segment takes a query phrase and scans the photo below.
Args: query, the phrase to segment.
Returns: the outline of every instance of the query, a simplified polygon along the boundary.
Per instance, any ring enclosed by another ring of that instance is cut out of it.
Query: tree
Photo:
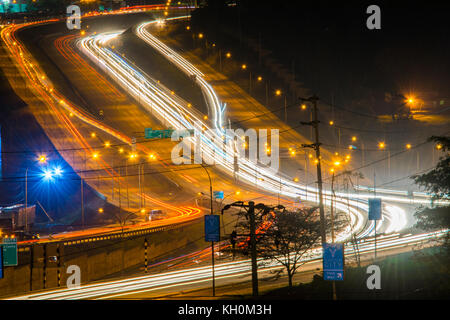
[[[438,200],[450,201],[450,156],[449,152],[450,148],[450,137],[431,136],[428,140],[435,142],[438,149],[446,154],[440,158],[438,163],[435,168],[425,174],[413,176],[415,183],[422,187],[427,191],[432,194],[432,202]],[[425,230],[433,230],[445,228],[450,228],[450,206],[447,201],[447,205],[439,205],[435,207],[422,207],[414,214],[417,220],[416,227]],[[449,238],[447,234],[447,245]]]
[[[258,255],[272,261],[276,261],[283,265],[288,275],[289,287],[292,287],[292,280],[294,275],[300,266],[304,264],[304,258],[307,252],[320,244],[321,235],[320,230],[320,222],[316,208],[307,208],[295,212],[291,211],[275,211],[271,219],[271,225],[261,236],[258,242]]]
[[[288,277],[289,285],[291,288],[293,277],[300,266],[304,264],[304,259],[312,248],[320,247],[321,238],[320,217],[318,213],[317,207],[299,209],[296,211],[287,211],[282,205],[271,207],[261,203],[255,205],[256,245],[256,250],[257,256],[271,262],[275,261],[279,263],[286,269]],[[237,231],[232,233],[230,237],[233,254],[237,252],[249,257],[251,251],[250,226],[250,220],[248,211],[242,209],[238,214],[238,221],[236,225]],[[346,223],[343,218],[337,218],[334,223],[335,230],[339,232]],[[327,230],[331,227],[330,221],[325,221]]]

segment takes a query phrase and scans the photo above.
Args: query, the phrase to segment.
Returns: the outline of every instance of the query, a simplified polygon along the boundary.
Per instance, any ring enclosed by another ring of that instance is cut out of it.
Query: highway
[[[165,23],[158,19],[153,21],[141,24],[136,29],[137,35],[162,54],[184,72],[190,75],[195,74],[196,78],[205,95],[212,119],[208,122],[196,112],[189,108],[188,103],[161,86],[153,79],[117,53],[107,43],[120,35],[121,31],[92,35],[84,38],[79,42],[80,48],[124,89],[128,91],[130,95],[140,99],[141,105],[176,129],[195,129],[200,135],[202,150],[206,156],[216,161],[217,166],[230,176],[238,175],[240,179],[257,188],[273,194],[278,192],[283,196],[295,199],[299,197],[304,200],[317,203],[317,188],[302,185],[261,166],[257,166],[256,171],[254,163],[240,156],[236,146],[227,144],[224,153],[222,139],[228,134],[225,130],[224,115],[225,110],[213,88],[203,78],[203,74],[187,61],[152,35],[146,29],[152,24],[160,24]],[[374,226],[370,224],[367,230],[363,231],[364,223],[364,214],[367,210],[367,199],[373,196],[369,193],[362,192],[349,194],[341,193],[336,193],[336,205],[338,209],[345,210],[349,205],[352,216],[353,231],[361,236],[372,234]],[[400,231],[404,226],[406,222],[404,210],[394,204],[384,205],[384,213],[386,217],[383,223],[377,225],[377,231],[386,230],[390,232]],[[429,203],[429,197],[419,193],[413,198],[397,191],[383,190],[379,197],[389,202],[421,204]],[[324,190],[325,205],[331,205],[331,191]],[[238,172],[234,172],[233,161],[236,156],[240,167]],[[338,236],[339,241],[349,237],[349,230]],[[197,144],[198,140],[190,138],[192,143]],[[176,19],[184,19],[187,17],[176,17]],[[226,137],[231,140],[235,137]],[[242,137],[237,137],[238,142]],[[210,141],[219,141],[214,143]]]
[[[78,288],[51,290],[43,292],[15,297],[10,300],[44,300],[113,299],[122,299],[153,296],[153,298],[195,288],[199,289],[210,287],[211,275],[211,266],[205,266],[161,273],[119,280],[101,282],[93,284],[82,285]],[[379,237],[377,241],[377,253],[394,249],[409,250],[418,243],[442,237],[449,230],[415,235],[403,235],[395,234]],[[215,270],[217,286],[246,281],[251,272],[251,264],[249,259],[216,264]],[[320,266],[322,251],[318,249],[308,253],[302,260],[303,264],[300,270],[304,271],[314,269]],[[258,259],[260,279],[271,276],[270,272],[282,268],[278,263]],[[359,242],[359,253],[361,257],[373,255],[374,245],[373,237]],[[345,257],[350,258],[356,254],[351,245],[346,245],[345,250]]]
[[[171,224],[189,220],[195,220],[203,212],[195,207],[195,202],[190,191],[188,195],[177,192],[178,201],[174,202],[170,196],[161,197],[158,193],[176,185],[165,177],[171,174],[162,160],[160,168],[148,165],[156,161],[156,155],[146,145],[137,143],[136,150],[144,161],[140,160],[143,167],[147,164],[146,175],[143,171],[142,176],[146,176],[146,185],[154,185],[150,193],[149,188],[138,189],[138,161],[129,161],[128,166],[126,159],[132,151],[130,137],[109,126],[84,110],[71,102],[58,91],[34,58],[15,36],[19,29],[35,25],[33,22],[28,24],[11,26],[2,29],[1,36],[14,61],[21,72],[21,76],[29,82],[25,85],[20,83],[17,75],[10,75],[19,91],[31,107],[33,112],[65,159],[87,183],[104,195],[109,196],[108,201],[118,206],[122,203],[122,209],[143,215],[138,211],[143,207],[142,200],[148,213],[149,208],[160,208],[168,211],[170,218],[164,223]],[[53,236],[51,241],[107,233],[118,229],[117,225],[112,225],[84,231],[75,231]],[[151,226],[161,224],[161,222],[139,223],[133,227],[140,228],[144,225]],[[190,183],[184,173],[180,172],[183,181]],[[49,241],[48,237],[44,237],[37,242]],[[163,175],[155,175],[159,170],[166,173]],[[109,148],[105,147],[105,140],[110,144]],[[98,82],[98,77],[94,74],[93,78]],[[92,132],[96,132],[96,137],[92,138]],[[125,173],[126,169],[130,170],[127,177]],[[36,95],[30,97],[29,91]],[[177,221],[176,216],[180,216],[181,220]],[[121,159],[117,159],[121,151]],[[120,186],[123,191],[120,195]],[[180,202],[180,206],[174,204]]]
[[[300,199],[308,203],[318,203],[317,188],[297,182],[287,175],[253,163],[241,155],[239,149],[243,142],[242,137],[227,136],[226,109],[212,85],[205,80],[205,75],[192,64],[153,35],[149,30],[154,25],[168,22],[157,19],[137,25],[135,33],[150,46],[157,50],[182,71],[189,75],[196,74],[196,80],[206,98],[210,119],[206,119],[198,110],[190,108],[189,103],[115,51],[108,43],[122,34],[123,30],[91,34],[81,38],[75,37],[60,38],[55,44],[61,55],[71,61],[76,52],[69,52],[69,42],[76,41],[80,50],[123,90],[136,100],[145,112],[136,112],[134,119],[146,114],[146,119],[154,117],[166,126],[176,129],[195,129],[196,138],[184,138],[195,145],[200,145],[207,160],[215,160],[219,172],[215,172],[217,178],[224,180],[236,176],[247,185],[253,198],[279,194],[283,201]],[[91,154],[95,154],[96,146],[86,139],[94,129],[104,135],[114,145],[132,146],[130,132],[155,123],[150,120],[145,124],[119,120],[106,124],[71,102],[58,91],[31,55],[15,38],[14,33],[23,26],[14,26],[2,29],[1,36],[24,75],[32,85],[31,89],[43,100],[57,123],[56,127],[65,132],[53,134],[66,141],[68,132],[71,136],[70,140],[78,148],[82,147]],[[205,266],[141,277],[82,286],[78,289],[52,291],[20,297],[16,299],[78,299],[115,298],[146,291],[163,291],[169,288],[179,290],[181,286],[205,286],[210,279],[211,267]],[[158,148],[150,149],[143,143],[136,143],[136,149],[143,155],[152,158],[163,176],[170,176],[168,183],[183,185],[182,197],[176,205],[170,200],[180,195],[175,194],[163,201],[157,193],[151,196],[136,188],[130,190],[135,196],[133,210],[140,208],[141,198],[176,213],[168,223],[197,217],[202,212],[192,205],[185,205],[190,194],[207,185],[205,177],[195,178],[177,172],[176,166],[170,163],[170,155],[154,152],[174,145],[162,141]],[[400,204],[416,205],[430,203],[430,198],[427,194],[385,189],[377,190],[377,196],[383,199],[383,221],[377,225],[377,232],[388,234],[379,239],[377,246],[380,250],[399,248],[440,236],[446,231],[416,235],[401,236],[397,234],[407,225],[407,214]],[[340,242],[348,241],[354,233],[361,241],[359,250],[363,254],[369,254],[373,249],[374,223],[367,223],[368,199],[373,197],[373,189],[356,185],[357,192],[349,193],[337,192],[334,199],[336,208],[349,214],[350,226],[335,238]],[[114,165],[114,155],[103,155],[100,159],[90,164],[96,175],[92,176],[85,175],[85,179],[93,181],[98,178],[98,168],[111,178],[111,185],[104,184],[92,185],[105,194],[115,189],[113,180],[121,178]],[[250,261],[235,261],[216,265],[216,274],[219,280],[237,281],[250,272]],[[76,61],[79,73],[92,80],[95,70],[87,77],[84,71],[90,67],[81,60]],[[311,252],[305,262],[312,264],[318,262],[322,252],[318,249]],[[113,87],[104,78],[96,90],[100,92],[106,88],[118,95],[122,95]],[[331,206],[332,193],[324,189],[325,206]],[[81,172],[87,161],[75,161],[70,164]],[[262,273],[281,267],[277,265],[266,264],[260,268]],[[225,136],[229,140],[237,139],[236,144],[221,144]],[[221,187],[228,185],[228,191],[237,188],[231,183],[222,183]],[[111,198],[107,200],[117,205],[123,200]],[[240,169],[235,172],[233,164],[236,157]],[[87,232],[93,234],[106,231],[101,228]],[[101,99],[107,100],[112,98],[107,92]],[[165,20],[184,19],[188,17],[181,16]],[[347,246],[348,254],[353,255],[351,246]],[[144,226],[140,224],[129,228],[139,228]],[[137,186],[137,177],[131,184]],[[85,235],[77,233],[77,237]]]

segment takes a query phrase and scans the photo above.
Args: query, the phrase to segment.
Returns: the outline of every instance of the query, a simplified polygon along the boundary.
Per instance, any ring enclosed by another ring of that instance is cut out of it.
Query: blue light
[[[44,179],[49,180],[51,180],[53,177],[53,173],[51,171],[47,170],[45,170],[43,174]]]
[[[60,167],[56,167],[55,169],[54,167],[54,175],[59,177],[61,176],[63,171],[62,171]]]

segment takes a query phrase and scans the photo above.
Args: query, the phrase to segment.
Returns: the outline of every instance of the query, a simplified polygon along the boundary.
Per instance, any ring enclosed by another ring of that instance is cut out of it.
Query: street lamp
[[[29,168],[27,166],[25,173],[25,231],[28,231],[28,214],[27,210],[28,196],[28,172]],[[47,159],[46,155],[40,155],[38,158],[39,163],[41,164],[45,164],[47,160]]]
[[[207,169],[204,165],[205,164],[201,163],[201,167],[206,171],[209,181],[210,187],[210,215],[213,215],[213,196],[212,181],[209,173]],[[213,290],[213,296],[215,296],[215,279],[214,260],[214,243],[215,242],[211,241],[212,262],[212,278],[213,284],[212,282]]]

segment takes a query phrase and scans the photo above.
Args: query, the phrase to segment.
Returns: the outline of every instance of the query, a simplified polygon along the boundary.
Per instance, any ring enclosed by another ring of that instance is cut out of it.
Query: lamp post
[[[83,231],[85,228],[85,224],[84,209],[84,205],[83,184],[83,179],[80,174],[80,179],[81,197],[81,213],[82,227]]]
[[[26,168],[25,179],[25,230],[27,233],[28,229],[28,220],[27,207],[27,203],[28,199],[27,198],[27,182],[28,168]]]
[[[28,172],[29,168],[27,166],[25,173],[25,230],[27,233],[28,229],[28,213],[27,209],[28,197],[28,181],[27,176],[28,178]],[[46,163],[47,159],[48,158],[44,155],[40,155],[38,159],[39,163],[42,164]]]
[[[208,176],[210,187],[210,215],[213,215],[213,200],[212,181],[210,175],[207,169],[204,165],[205,164],[201,163],[202,168],[205,170]],[[215,242],[211,241],[212,262],[212,281],[213,297],[215,297],[215,278],[214,259],[214,243]]]

